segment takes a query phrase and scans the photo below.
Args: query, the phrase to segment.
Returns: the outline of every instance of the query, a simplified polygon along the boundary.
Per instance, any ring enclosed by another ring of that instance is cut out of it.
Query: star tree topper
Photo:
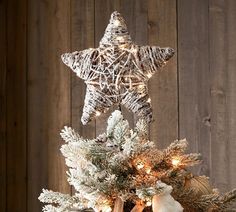
[[[99,44],[99,48],[90,48],[82,51],[70,53],[66,53],[62,55],[62,61],[74,71],[77,75],[79,77],[84,80],[87,85],[86,94],[84,104],[83,112],[81,120],[84,125],[96,116],[106,112],[113,104],[120,104],[124,106],[140,117],[146,119],[149,123],[152,119],[152,112],[150,98],[148,94],[147,81],[156,72],[173,56],[174,52],[173,48],[161,48],[157,46],[141,46],[134,44],[128,32],[127,27],[123,18],[119,13],[115,11],[112,14],[104,35]]]

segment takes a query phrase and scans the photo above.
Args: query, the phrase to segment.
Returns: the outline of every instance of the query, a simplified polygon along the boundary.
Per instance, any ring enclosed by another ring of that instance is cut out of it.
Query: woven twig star
[[[152,119],[152,111],[147,86],[148,79],[156,72],[173,56],[174,52],[173,48],[162,48],[155,46],[139,46],[133,43],[129,34],[124,20],[118,12],[113,12],[111,18],[104,35],[99,44],[99,48],[92,48],[77,52],[62,54],[62,61],[73,70],[81,79],[85,80],[87,87],[82,117],[81,120],[83,124],[87,124],[92,119],[96,116],[106,112],[113,104],[121,104],[123,105],[134,113],[150,122]]]

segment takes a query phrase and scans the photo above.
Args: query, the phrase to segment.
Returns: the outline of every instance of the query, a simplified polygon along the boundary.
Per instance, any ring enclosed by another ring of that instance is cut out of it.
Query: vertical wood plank
[[[71,120],[70,85],[70,72],[66,70],[64,64],[61,62],[60,55],[65,52],[70,51],[70,1],[66,0],[58,1],[54,0],[42,1],[29,0],[29,11],[28,18],[29,22],[28,31],[28,114],[28,177],[28,211],[41,211],[41,205],[37,198],[41,192],[42,188],[46,188],[66,193],[70,193],[70,187],[67,181],[65,161],[60,152],[61,139],[59,134],[64,125],[70,125]]]
[[[211,148],[212,154],[212,181],[223,191],[224,191],[236,186],[235,163],[235,147],[236,149],[235,140],[235,122],[236,118],[235,109],[236,98],[235,91],[235,81],[236,77],[235,73],[236,59],[236,48],[235,37],[236,29],[234,19],[236,16],[236,1],[227,1],[225,2],[217,0],[215,1],[210,1],[209,9],[210,33],[210,57],[211,87],[211,93],[212,103],[211,107],[212,113],[212,144]]]
[[[119,0],[112,1],[108,0],[95,0],[95,44],[96,48],[99,44],[99,40],[100,41],[104,33],[108,23],[109,23],[110,16],[113,11],[118,10],[119,12]],[[101,116],[97,117],[96,118],[96,135],[103,133],[106,128],[107,124],[107,120],[109,116],[116,107],[116,106],[112,107],[111,107],[109,111],[105,114],[101,114]]]
[[[6,179],[6,147],[6,94],[6,74],[7,70],[6,63],[6,43],[7,45],[6,32],[6,1],[0,1],[0,30],[1,28],[0,35],[0,45],[2,49],[1,48],[0,57],[0,68],[1,72],[0,77],[0,182],[1,186],[0,193],[0,211],[6,211]]]
[[[236,92],[235,94],[236,88],[236,83],[235,85],[236,77],[236,40],[235,42],[236,34],[236,26],[235,22],[236,18],[236,1],[232,0],[229,0],[227,6],[227,27],[228,25],[227,34],[227,39],[228,41],[227,46],[228,50],[227,59],[228,77],[228,81],[227,85],[229,91],[227,96],[228,100],[227,108],[228,112],[229,122],[228,127],[229,125],[229,175],[230,189],[232,189],[236,187],[236,171],[235,173],[236,167],[236,141],[235,143],[236,137]],[[234,204],[235,209],[236,208],[236,204]]]
[[[174,140],[178,138],[178,96],[177,73],[177,41],[176,6],[176,1],[168,0],[148,0],[148,35],[149,45],[155,45],[163,47],[167,47],[168,46],[174,48],[176,52],[174,57],[170,60],[160,73],[155,74],[149,81],[149,86],[150,94],[152,101],[153,115],[154,121],[150,127],[150,137],[160,148],[164,148],[168,145]]]
[[[7,206],[6,211],[15,211],[17,212],[26,211],[27,199],[26,174],[27,170],[26,141],[27,112],[26,103],[27,96],[26,95],[26,69],[27,71],[26,62],[26,27],[27,23],[26,19],[27,11],[27,0],[18,1],[14,0],[9,0],[7,4],[7,74],[6,78],[7,84],[7,109],[6,113],[7,119],[7,192]]]
[[[47,101],[48,123],[48,129],[47,133],[48,141],[48,186],[53,189],[68,193],[71,191],[67,181],[65,161],[59,150],[62,143],[60,142],[61,138],[59,133],[64,125],[70,125],[71,121],[70,82],[70,72],[65,71],[65,67],[60,58],[61,54],[70,49],[70,1],[66,0],[49,0],[48,3],[48,19],[49,23],[48,34],[50,42],[48,45],[48,55],[49,63],[47,87],[48,103]]]
[[[94,47],[94,33],[95,29],[94,20],[94,0],[72,0],[71,5],[71,43],[72,51],[78,51],[89,48]],[[86,91],[86,87],[85,83],[74,74],[72,74],[72,82],[71,87],[72,97],[71,101],[72,113],[72,127],[78,131],[83,137],[88,138],[94,138],[96,130],[95,129],[95,120],[91,122],[84,126],[82,124],[80,120],[82,115],[82,112],[84,104],[84,100]]]
[[[225,2],[219,1],[210,1],[209,6],[209,13],[210,35],[210,61],[211,83],[211,96],[212,102],[211,106],[212,120],[212,141],[214,142],[211,147],[212,157],[211,169],[212,172],[211,179],[215,185],[217,185],[221,190],[226,191],[229,187],[229,181],[228,174],[229,170],[228,149],[227,120],[228,122],[227,111],[227,97],[226,99],[227,91],[227,72],[227,48],[226,33],[225,6]],[[225,167],[223,172],[222,167]]]
[[[47,94],[47,82],[50,80],[48,76],[49,70],[49,65],[50,61],[48,51],[48,43],[50,43],[49,36],[48,5],[39,1],[29,0],[28,3],[28,83],[27,87],[28,99],[28,168],[28,211],[41,211],[42,205],[37,198],[43,189],[48,187],[48,145],[49,141],[48,136],[48,128],[50,124],[48,120],[48,103],[50,98]]]
[[[143,45],[147,44],[147,35],[148,37],[147,30],[147,3],[146,1],[138,0],[122,0],[120,4],[120,11],[123,16],[124,16],[128,29],[129,32],[133,41],[134,42],[139,45]]]
[[[209,79],[210,81],[208,56],[209,52],[208,47],[209,47],[208,38],[208,1],[202,0],[195,0],[191,1],[185,0],[178,0],[178,58],[179,80],[179,131],[181,139],[186,137],[189,142],[190,152],[200,152],[202,155],[203,163],[193,170],[199,174],[204,174],[209,175],[210,171],[209,167],[210,163],[210,147],[211,137],[210,132],[211,128],[210,105],[210,88]]]

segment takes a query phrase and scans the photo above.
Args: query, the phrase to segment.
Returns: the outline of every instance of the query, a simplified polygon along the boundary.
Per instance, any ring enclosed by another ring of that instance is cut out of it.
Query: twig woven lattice
[[[121,104],[140,117],[146,119],[149,123],[152,119],[152,112],[149,95],[148,96],[147,80],[156,72],[173,56],[174,52],[173,48],[162,48],[155,46],[140,46],[133,43],[129,34],[123,18],[118,12],[114,12],[111,16],[110,22],[107,27],[104,35],[101,40],[98,48],[92,48],[77,52],[62,54],[62,61],[73,70],[77,75],[79,77],[84,80],[87,85],[86,95],[85,98],[83,112],[81,120],[83,124],[87,124],[92,119],[96,116],[106,112],[113,104]]]

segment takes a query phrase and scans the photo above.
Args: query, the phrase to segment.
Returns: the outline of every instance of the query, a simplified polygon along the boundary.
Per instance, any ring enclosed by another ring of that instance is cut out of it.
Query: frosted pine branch
[[[200,212],[210,209],[220,211],[225,209],[229,203],[235,201],[236,190],[221,196],[210,188],[208,190],[200,184],[202,183],[207,186],[209,182],[205,177],[201,176],[196,177],[191,175],[186,168],[200,163],[200,155],[196,153],[184,154],[188,144],[185,139],[175,141],[168,147],[162,151],[157,148],[152,141],[148,140],[147,126],[146,122],[142,120],[138,121],[136,126],[133,131],[126,120],[124,120],[120,111],[115,111],[108,120],[107,131],[94,139],[84,139],[70,127],[65,127],[60,134],[66,143],[61,147],[61,151],[65,158],[66,164],[69,168],[67,172],[69,184],[73,186],[77,194],[72,196],[46,190],[39,196],[39,200],[50,205],[44,207],[44,212],[66,212],[74,209],[78,210],[92,208],[96,211],[100,211],[113,206],[116,199],[120,198],[124,201],[141,202],[150,201],[152,197],[162,193],[161,186],[157,186],[156,182],[164,183],[167,188],[173,189],[172,193],[169,192],[168,197],[173,200],[170,195],[171,195],[188,211]],[[190,182],[187,188],[187,178]],[[201,181],[199,185],[199,178]]]
[[[44,205],[43,211],[48,212],[65,212],[74,211],[75,205],[77,209],[78,208],[81,207],[79,202],[82,200],[75,196],[71,196],[67,194],[63,194],[58,192],[54,192],[50,190],[44,189],[43,188],[43,192],[40,194],[39,199],[42,202],[50,204],[45,206]],[[51,205],[52,204],[54,205]]]
[[[163,152],[163,156],[166,157],[172,157],[178,155],[180,155],[184,153],[188,145],[187,140],[185,139],[181,139],[183,140],[177,140],[170,144],[170,146],[166,148]]]
[[[78,133],[74,132],[76,131],[70,127],[65,126],[64,129],[62,129],[60,134],[63,139],[66,143],[79,141],[81,138]]]
[[[220,201],[219,208],[219,209],[223,210],[226,209],[230,208],[230,207],[234,202],[235,204],[236,198],[236,189],[234,189],[231,191],[226,193],[219,197],[219,203]]]
[[[157,181],[155,185],[151,187],[144,187],[138,188],[136,189],[136,193],[139,198],[144,201],[151,201],[153,196],[155,195],[159,195],[162,194],[167,191],[172,191],[172,187],[167,185],[166,184],[161,182],[162,181]]]
[[[185,167],[188,167],[196,165],[200,163],[201,161],[201,154],[195,153],[189,153],[191,154],[187,154],[180,157],[180,164]]]
[[[70,205],[74,203],[75,203],[75,201],[70,195],[66,194],[62,194],[58,192],[54,192],[50,190],[44,189],[43,188],[43,192],[40,194],[39,199],[41,202],[48,203],[55,203],[59,205]]]
[[[137,121],[135,130],[139,135],[140,136],[146,136],[148,132],[148,126],[146,120],[142,119],[141,119]]]
[[[118,125],[117,124],[123,120],[123,114],[122,116],[121,111],[116,110],[116,112],[115,110],[109,118],[108,117],[107,126],[107,135],[108,137],[113,136],[113,132],[114,128]]]

